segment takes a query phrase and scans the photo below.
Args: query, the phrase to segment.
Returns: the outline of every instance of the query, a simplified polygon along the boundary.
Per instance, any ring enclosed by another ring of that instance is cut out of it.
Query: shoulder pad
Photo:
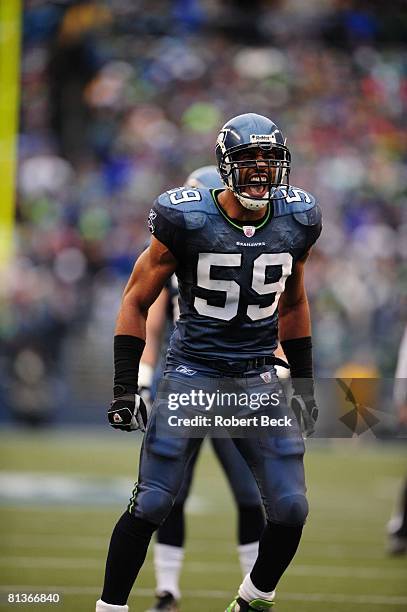
[[[278,191],[278,196],[274,201],[274,216],[283,216],[292,214],[301,224],[302,214],[316,207],[316,202],[314,196],[302,189],[291,186],[288,190],[284,188],[280,188]],[[297,214],[300,217],[297,219]]]
[[[155,220],[158,214],[160,218],[167,221],[176,226],[181,227],[185,226],[183,213],[170,205],[167,192],[165,192],[158,197],[155,201],[151,210],[149,219],[153,221]]]
[[[315,201],[313,208],[302,212],[293,213],[293,217],[294,217],[296,221],[303,225],[308,226],[315,226],[320,224],[322,219],[322,214],[319,206]]]
[[[160,195],[156,201],[155,205],[163,215],[177,225],[180,225],[188,229],[197,229],[203,226],[206,220],[207,215],[213,207],[212,197],[209,189],[203,188],[181,187],[169,190]]]

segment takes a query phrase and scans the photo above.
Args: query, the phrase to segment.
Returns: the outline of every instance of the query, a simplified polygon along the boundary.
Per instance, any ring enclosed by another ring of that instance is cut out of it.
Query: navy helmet
[[[282,186],[288,188],[291,163],[291,155],[289,150],[286,146],[286,140],[277,125],[266,117],[252,113],[246,113],[230,119],[221,129],[218,136],[215,149],[220,175],[226,185],[246,208],[254,210],[264,207],[275,195],[278,188]],[[254,172],[243,172],[248,168],[252,168]],[[262,153],[259,158],[259,148]]]
[[[222,188],[226,187],[220,177],[219,172],[215,165],[207,165],[199,168],[192,172],[187,178],[185,182],[185,186],[196,188]]]

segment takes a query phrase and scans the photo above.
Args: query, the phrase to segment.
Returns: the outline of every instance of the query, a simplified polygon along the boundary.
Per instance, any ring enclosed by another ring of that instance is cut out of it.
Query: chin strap
[[[258,210],[267,206],[268,201],[258,200],[253,199],[242,195],[237,193],[238,192],[233,191],[233,192],[235,196],[244,207],[249,210]]]

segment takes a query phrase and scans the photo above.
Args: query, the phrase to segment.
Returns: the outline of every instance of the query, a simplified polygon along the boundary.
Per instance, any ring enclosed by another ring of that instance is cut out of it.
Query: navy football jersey
[[[269,204],[265,215],[260,221],[240,223],[229,218],[216,200],[221,189],[195,189],[182,187],[168,191],[158,197],[149,215],[149,228],[152,234],[170,250],[178,261],[176,273],[179,286],[179,316],[170,339],[170,354],[181,359],[218,359],[238,361],[272,354],[277,347],[278,337],[278,301],[296,261],[302,257],[317,239],[321,231],[321,212],[313,196],[292,186],[288,191],[280,187],[279,196]]]

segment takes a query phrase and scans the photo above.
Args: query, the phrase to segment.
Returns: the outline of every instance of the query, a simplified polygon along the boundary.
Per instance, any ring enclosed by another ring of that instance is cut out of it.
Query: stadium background
[[[101,581],[108,534],[136,475],[138,436],[130,439],[104,429],[106,404],[111,394],[111,338],[122,287],[147,237],[145,217],[157,193],[180,184],[195,167],[214,162],[213,148],[220,125],[232,116],[248,110],[271,116],[285,131],[293,156],[292,182],[316,194],[324,211],[324,230],[307,268],[307,284],[312,311],[317,376],[331,377],[345,366],[370,376],[392,377],[405,320],[407,225],[406,186],[406,59],[407,15],[404,2],[383,3],[352,0],[223,1],[209,0],[148,1],[110,0],[56,1],[26,0],[22,16],[21,87],[14,251],[1,277],[0,321],[1,523],[2,538],[1,591],[17,586],[60,587],[67,610],[91,609]],[[313,510],[299,557],[282,584],[281,612],[299,610],[400,610],[407,605],[404,561],[385,558],[383,528],[390,514],[404,467],[402,445],[362,439],[311,445],[308,457],[310,498]],[[226,485],[208,450],[203,453],[190,510],[190,542],[183,579],[186,611],[219,610],[236,588],[238,575],[230,516],[233,511]],[[153,583],[150,563],[143,574],[141,602],[148,604]]]

